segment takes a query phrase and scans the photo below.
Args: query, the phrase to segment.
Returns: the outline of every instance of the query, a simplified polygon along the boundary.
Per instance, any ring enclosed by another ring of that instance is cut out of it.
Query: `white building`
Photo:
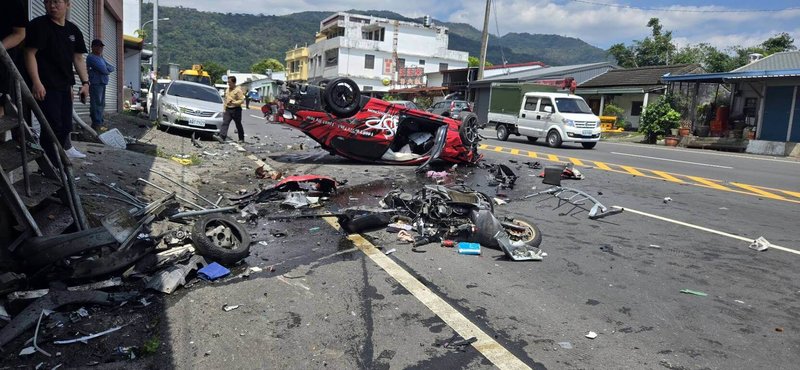
[[[467,66],[468,52],[448,50],[449,39],[447,28],[375,17],[338,12],[321,21],[316,43],[309,46],[309,83],[341,76],[353,79],[364,92],[385,92],[392,88],[401,88],[425,85],[425,74],[442,70],[463,68]],[[395,67],[393,55],[396,51],[398,64]]]

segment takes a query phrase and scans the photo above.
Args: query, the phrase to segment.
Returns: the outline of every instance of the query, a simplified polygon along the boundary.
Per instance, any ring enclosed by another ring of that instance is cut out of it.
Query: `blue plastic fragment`
[[[230,274],[230,270],[219,264],[214,262],[199,270],[198,271],[198,276],[205,280],[212,281],[220,278]]]
[[[481,246],[477,243],[459,242],[457,246],[458,246],[458,250],[459,254],[474,255],[481,255]]]

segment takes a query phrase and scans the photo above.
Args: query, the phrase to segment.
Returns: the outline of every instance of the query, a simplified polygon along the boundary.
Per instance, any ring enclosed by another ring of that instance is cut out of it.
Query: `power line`
[[[624,9],[670,12],[697,13],[755,13],[778,12],[793,10],[800,10],[800,7],[791,7],[779,9],[717,9],[713,10],[705,9],[687,9],[665,8],[642,7],[620,4],[614,4],[604,3],[586,0],[568,0],[573,2],[578,3]]]

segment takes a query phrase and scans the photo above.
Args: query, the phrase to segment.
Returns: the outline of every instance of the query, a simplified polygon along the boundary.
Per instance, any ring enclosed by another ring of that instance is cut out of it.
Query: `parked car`
[[[163,90],[159,99],[159,124],[164,126],[210,133],[217,133],[223,121],[223,101],[214,87],[199,83],[184,81],[173,81]]]
[[[463,112],[472,112],[472,109],[470,103],[464,100],[445,100],[435,103],[426,110],[433,114],[459,119]]]
[[[337,78],[327,83],[325,87],[291,83],[286,86],[279,97],[278,121],[297,128],[316,141],[330,153],[365,162],[393,164],[424,165],[437,158],[453,163],[474,164],[483,157],[476,152],[479,140],[476,115],[472,114],[464,115],[461,120],[435,115],[378,99],[361,95],[357,84],[349,78]]]
[[[139,99],[144,99],[145,101],[144,109],[146,113],[149,113],[150,108],[154,106],[153,101],[155,95],[161,92],[161,90],[165,89],[167,85],[173,81],[169,79],[158,79],[155,83],[151,83],[149,87],[145,90],[142,90],[145,96]]]
[[[388,101],[389,103],[402,105],[403,106],[409,109],[419,110],[418,106],[413,102],[412,101],[402,100],[395,100],[393,101]]]
[[[510,94],[503,94],[503,100],[494,101],[494,94],[491,102],[488,117],[489,123],[495,125],[497,138],[504,141],[508,139],[510,134],[526,136],[530,142],[534,142],[541,138],[546,138],[548,145],[552,147],[560,147],[563,142],[572,142],[579,143],[586,149],[594,148],[599,141],[601,136],[600,119],[594,115],[586,102],[580,97],[572,94],[543,92],[526,92],[519,90],[517,99],[509,99]]]

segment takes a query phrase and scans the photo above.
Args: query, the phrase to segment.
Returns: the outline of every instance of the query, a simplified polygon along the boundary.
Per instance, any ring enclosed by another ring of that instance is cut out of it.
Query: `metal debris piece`
[[[703,292],[687,289],[683,289],[679,292],[686,294],[694,295],[696,296],[700,296],[704,297],[708,294]]]
[[[385,252],[385,255],[389,255],[395,253],[396,251],[396,249],[394,248],[391,249]]]
[[[573,347],[571,343],[569,342],[558,342],[558,345],[563,349],[572,349]]]
[[[754,240],[749,246],[749,248],[758,251],[766,251],[772,244],[766,240],[763,236],[760,236],[760,237]]]
[[[665,197],[664,199],[663,197],[663,203],[666,203],[664,204],[671,202],[672,200],[673,199],[669,197]]]
[[[123,328],[123,326],[118,327],[114,327],[105,331],[73,339],[67,340],[54,341],[53,344],[68,344],[80,342],[83,343],[87,343],[89,340],[106,335],[119,330]]]
[[[595,198],[583,191],[575,188],[565,187],[561,185],[562,171],[559,166],[549,166],[544,169],[543,175],[544,179],[541,183],[552,186],[545,190],[525,196],[523,200],[541,195],[548,194],[553,196],[559,200],[556,208],[561,207],[564,203],[574,205],[573,209],[578,208],[584,209],[584,202],[589,201],[593,204],[589,212],[589,218],[593,220],[623,212],[625,210],[620,207],[613,207],[610,210]]]
[[[151,289],[165,293],[170,294],[176,290],[178,286],[186,285],[186,278],[191,271],[195,270],[207,265],[205,259],[201,256],[195,255],[188,260],[187,264],[171,266],[161,271],[152,277],[148,279],[146,288]]]
[[[586,338],[593,339],[597,338],[598,334],[592,331],[589,331],[585,336]]]
[[[233,310],[237,309],[241,306],[239,305],[231,305],[225,304],[222,308],[224,312],[229,312]]]
[[[67,287],[67,291],[71,291],[73,292],[95,290],[118,286],[122,286],[122,278],[116,277],[104,281],[93,283],[70,287]],[[8,294],[7,299],[10,301],[21,299],[33,299],[42,297],[48,294],[51,291],[48,289],[39,289],[41,290],[25,291],[16,292]]]
[[[0,320],[6,321],[10,321],[11,318],[6,309],[4,305],[0,303]]]
[[[297,209],[309,206],[311,203],[308,199],[303,192],[291,192],[287,194],[285,200],[280,205],[285,206],[291,208]]]

